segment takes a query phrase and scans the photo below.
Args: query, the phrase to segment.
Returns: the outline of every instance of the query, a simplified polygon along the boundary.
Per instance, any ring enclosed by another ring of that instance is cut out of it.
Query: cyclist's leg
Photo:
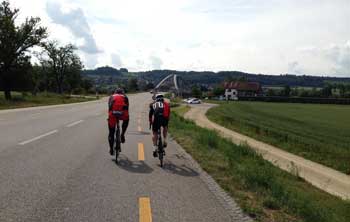
[[[167,145],[167,139],[168,125],[168,121],[169,120],[165,119],[163,121],[163,139],[164,147],[168,146]]]
[[[160,127],[159,121],[156,119],[155,118],[152,124],[152,132],[153,134],[152,139],[154,148],[153,155],[155,157],[159,156],[158,155],[158,151],[157,153],[158,148],[157,146],[158,134],[158,130]]]
[[[109,117],[108,122],[109,133],[108,138],[110,149],[110,153],[112,156],[114,151],[113,148],[114,142],[115,126],[116,122],[114,118]]]
[[[152,141],[154,146],[158,145],[157,144],[158,134],[157,136],[157,131],[153,131]]]
[[[152,139],[154,147],[155,146],[157,145],[158,135],[158,130],[160,127],[159,120],[156,118],[155,118],[152,124],[152,129],[153,135]]]
[[[129,119],[125,119],[124,121],[123,119],[122,127],[121,138],[121,142],[124,143],[125,143],[125,134],[128,127],[129,121]]]
[[[108,137],[109,143],[111,149],[113,148],[114,138],[115,131],[115,127],[110,127],[109,125],[109,133]]]

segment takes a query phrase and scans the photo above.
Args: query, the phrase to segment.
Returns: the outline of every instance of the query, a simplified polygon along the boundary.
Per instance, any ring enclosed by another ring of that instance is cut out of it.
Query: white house
[[[239,97],[256,96],[260,95],[262,93],[262,89],[260,83],[256,82],[249,82],[235,81],[233,82],[225,82],[224,84],[225,92],[225,96],[226,100],[238,100]]]

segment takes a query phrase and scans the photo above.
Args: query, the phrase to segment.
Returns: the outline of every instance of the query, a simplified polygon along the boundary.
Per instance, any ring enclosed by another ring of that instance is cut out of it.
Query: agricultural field
[[[339,199],[314,187],[297,176],[286,172],[273,165],[254,152],[254,150],[243,145],[238,146],[230,141],[219,136],[217,132],[199,127],[194,122],[186,120],[182,117],[185,112],[189,110],[189,106],[180,106],[172,109],[172,117],[169,126],[172,137],[200,164],[202,168],[214,178],[238,203],[245,213],[252,217],[256,221],[266,222],[277,221],[300,222],[343,221],[349,221],[350,215],[350,202]]]
[[[231,102],[227,103],[221,103],[220,106],[210,109],[207,114],[208,118],[213,121],[228,128],[281,148],[287,151],[338,170],[346,174],[350,174],[350,106],[334,105],[302,104],[276,103],[250,102]]]

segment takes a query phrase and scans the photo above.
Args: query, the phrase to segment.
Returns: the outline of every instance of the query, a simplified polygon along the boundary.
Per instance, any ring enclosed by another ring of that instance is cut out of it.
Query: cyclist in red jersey
[[[128,97],[124,94],[124,90],[120,88],[119,88],[115,90],[114,94],[109,97],[108,106],[108,123],[109,133],[108,137],[110,148],[110,155],[114,155],[114,148],[113,150],[114,140],[115,129],[117,122],[117,121],[121,120],[123,121],[122,126],[121,139],[121,143],[125,143],[125,133],[127,129],[129,122],[129,104]],[[121,116],[117,118],[111,113],[114,111],[118,111],[123,112]]]

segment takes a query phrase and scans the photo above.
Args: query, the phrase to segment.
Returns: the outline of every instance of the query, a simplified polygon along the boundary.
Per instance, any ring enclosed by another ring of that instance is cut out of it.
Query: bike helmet
[[[164,98],[165,97],[161,94],[157,94],[155,97],[156,100],[159,101],[163,100]]]
[[[123,94],[124,92],[125,91],[121,88],[117,88],[115,91],[115,94]]]

